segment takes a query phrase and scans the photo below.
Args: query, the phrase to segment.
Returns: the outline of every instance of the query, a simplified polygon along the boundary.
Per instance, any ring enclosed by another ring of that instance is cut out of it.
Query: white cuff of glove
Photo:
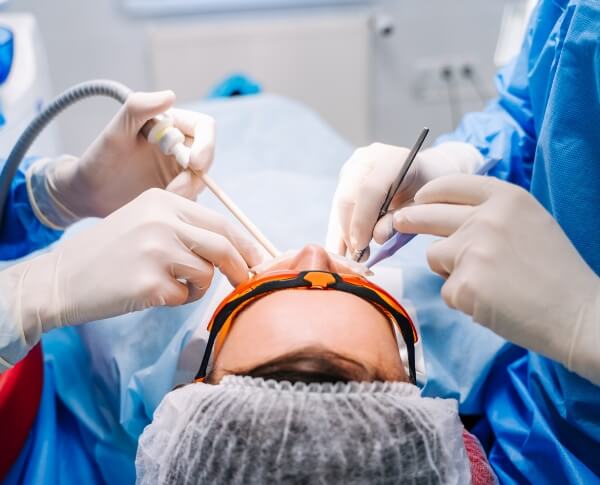
[[[463,142],[446,142],[423,151],[420,157],[424,159],[427,158],[435,158],[436,164],[441,168],[448,169],[450,173],[475,174],[482,167],[485,162],[484,158],[481,154],[473,145]]]
[[[42,224],[55,230],[63,230],[81,218],[58,201],[54,195],[57,191],[53,184],[51,173],[55,169],[57,164],[66,163],[77,159],[69,155],[65,155],[56,159],[42,159],[35,162],[28,169],[26,175],[27,188],[29,200],[35,215]]]
[[[0,373],[10,368],[26,356],[30,349],[39,342],[43,330],[40,318],[36,318],[31,314],[25,317],[23,306],[27,304],[23,299],[23,285],[28,272],[21,270],[29,262],[24,262],[4,270],[0,272]]]
[[[600,344],[600,283],[596,292],[592,295],[588,305],[581,305],[572,329],[571,344],[568,350],[565,364],[568,369],[584,377],[600,387],[600,355],[598,351]]]

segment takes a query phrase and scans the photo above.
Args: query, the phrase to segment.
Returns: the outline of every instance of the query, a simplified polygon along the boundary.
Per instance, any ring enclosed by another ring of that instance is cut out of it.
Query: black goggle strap
[[[196,376],[196,380],[206,377],[207,371],[215,341],[218,335],[228,318],[235,309],[260,295],[271,292],[280,290],[296,288],[304,286],[311,286],[311,283],[303,279],[305,273],[301,273],[295,278],[287,280],[280,280],[268,282],[258,286],[244,295],[226,304],[217,316],[211,329],[200,368]]]

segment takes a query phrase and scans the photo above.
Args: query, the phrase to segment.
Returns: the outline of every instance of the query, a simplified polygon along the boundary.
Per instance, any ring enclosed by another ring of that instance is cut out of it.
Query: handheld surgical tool
[[[386,215],[393,199],[403,182],[405,178],[424,142],[429,132],[429,128],[424,127],[403,164],[397,177],[390,187],[379,212],[377,220],[379,220]],[[355,251],[353,255],[353,259],[358,262],[360,262],[367,248]]]
[[[181,131],[174,127],[174,120],[167,114],[162,114],[148,121],[142,128],[141,132],[150,142],[158,145],[163,153],[167,155],[172,155],[184,170],[189,169],[190,150],[184,143],[185,137]],[[281,254],[253,222],[249,219],[227,194],[221,189],[213,179],[204,172],[194,171],[217,198],[248,231],[265,250],[274,258]]]

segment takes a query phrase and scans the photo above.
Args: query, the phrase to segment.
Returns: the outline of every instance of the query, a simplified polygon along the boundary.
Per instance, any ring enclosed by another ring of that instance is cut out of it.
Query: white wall
[[[143,23],[125,17],[115,8],[116,0],[17,0],[10,3],[7,11],[24,11],[33,13],[37,19],[46,44],[53,86],[56,93],[76,83],[93,78],[105,78],[118,80],[134,89],[144,90],[148,88],[143,29]],[[115,111],[116,105],[109,100],[90,100],[69,110],[58,119],[64,151],[76,154],[85,148]]]
[[[194,102],[214,88],[215,80],[224,79],[234,73],[244,73],[257,80],[266,92],[276,93],[299,101],[318,110],[322,118],[335,127],[341,135],[354,142],[363,144],[370,140],[371,123],[372,47],[372,10],[353,6],[352,8],[318,9],[317,13],[305,8],[291,13],[271,13],[213,18],[205,21],[165,20],[149,28],[147,33],[148,47],[151,57],[153,89],[168,87],[176,92],[179,101]],[[188,63],[189,58],[203,61]]]
[[[375,47],[372,137],[381,141],[411,144],[421,126],[429,125],[435,135],[451,128],[450,113],[444,91],[439,91],[429,100],[415,99],[415,85],[419,85],[419,74],[423,69],[423,62],[433,64],[448,59],[457,61],[472,60],[490,92],[494,69],[492,60],[503,2],[490,0],[377,0],[378,10],[394,18],[396,32],[391,38],[376,38]],[[120,11],[116,0],[16,0],[9,5],[8,11],[28,11],[37,16],[46,43],[55,92],[83,80],[100,77],[117,79],[136,89],[149,89],[150,84],[145,39],[145,25],[156,20],[129,18]],[[115,106],[104,100],[95,100],[73,109],[61,118],[59,125],[65,150],[76,153],[83,149],[114,112]],[[461,91],[466,98],[461,104],[462,110],[478,108],[482,104],[468,86]]]
[[[395,33],[391,38],[378,39],[375,51],[376,61],[375,86],[375,124],[374,133],[379,141],[394,143],[412,144],[423,126],[429,126],[432,131],[429,141],[453,128],[445,85],[437,80],[438,66],[447,61],[460,66],[463,60],[473,62],[478,77],[484,85],[485,92],[493,95],[493,80],[495,69],[493,58],[504,2],[495,0],[379,0],[381,12],[390,14],[395,22]],[[481,108],[483,104],[471,84],[463,81],[460,88],[462,112]],[[437,77],[427,80],[430,88],[438,88],[430,100],[415,99],[415,91],[424,80],[419,69],[431,66],[431,73]]]

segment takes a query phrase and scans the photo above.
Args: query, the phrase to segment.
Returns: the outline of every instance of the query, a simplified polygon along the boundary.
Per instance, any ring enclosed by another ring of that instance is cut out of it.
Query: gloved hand
[[[52,160],[40,160],[28,170],[28,190],[35,213],[42,222],[54,228],[61,229],[84,217],[104,217],[130,201],[149,188],[163,188],[189,198],[194,199],[203,187],[202,179],[192,171],[208,170],[213,160],[215,141],[215,123],[211,117],[199,113],[171,108],[176,96],[170,91],[152,93],[132,93],[118,113],[99,136],[80,158],[68,156]],[[186,144],[191,145],[190,170],[183,171],[173,157],[163,155],[157,145],[150,144],[139,132],[143,125],[151,118],[167,111],[173,116],[176,125],[187,137]]]
[[[390,213],[377,222],[379,212],[389,189],[397,177],[409,153],[410,149],[376,143],[356,150],[352,156],[343,166],[334,198],[327,240],[327,249],[343,255],[344,245],[351,254],[367,247],[373,237],[380,245],[393,235],[392,220],[392,213],[399,208],[411,202],[418,189],[431,180],[444,175],[455,173],[475,173],[484,162],[483,157],[472,145],[460,142],[448,142],[423,151],[417,156],[402,185],[396,194],[390,207]]]
[[[537,352],[563,364],[570,369],[600,386],[600,279],[581,257],[554,219],[528,192],[514,185],[491,178],[479,176],[453,175],[437,179],[424,186],[415,196],[416,205],[402,209],[394,215],[394,226],[399,232],[422,233],[448,237],[434,243],[428,250],[428,260],[432,270],[448,280],[442,288],[442,296],[448,305],[472,316],[474,320],[514,343]]]
[[[41,333],[64,326],[105,318],[155,306],[178,305],[199,299],[208,289],[216,266],[236,286],[248,278],[249,268],[261,262],[264,254],[242,230],[226,221],[222,216],[182,197],[159,189],[151,189],[89,229],[61,243],[50,252],[8,268],[0,273],[0,357],[13,364],[39,340]]]

